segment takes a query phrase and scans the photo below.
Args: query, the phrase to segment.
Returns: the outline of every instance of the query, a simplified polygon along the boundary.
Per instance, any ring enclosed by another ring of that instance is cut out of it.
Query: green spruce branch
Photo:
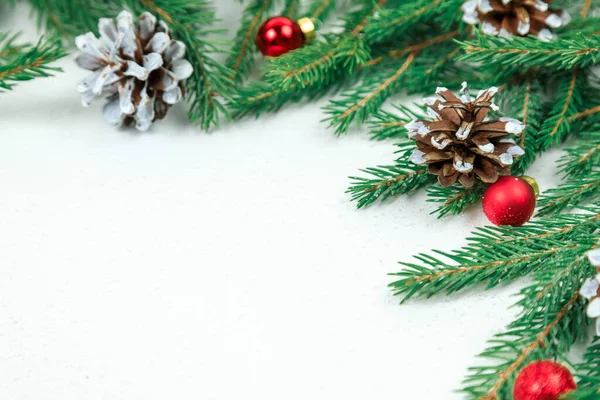
[[[106,1],[66,0],[29,0],[31,5],[37,16],[38,25],[42,28],[49,31],[54,32],[65,38],[71,38],[89,31],[96,33],[99,18],[115,16],[122,9],[118,1]]]
[[[509,69],[515,73],[521,71],[541,67],[560,70],[571,70],[576,67],[583,68],[600,62],[600,36],[580,34],[572,38],[549,41],[543,41],[530,38],[515,37],[510,39],[487,35],[479,33],[475,40],[459,41],[460,45],[464,48],[465,54],[460,57],[462,61],[488,64],[493,63]],[[600,25],[600,18],[588,18],[583,20],[578,24],[596,28]]]
[[[242,13],[240,25],[237,32],[229,55],[225,64],[233,71],[232,79],[234,82],[239,83],[248,76],[254,65],[254,59],[256,52],[254,43],[255,37],[261,24],[271,12],[273,5],[273,0],[250,0]]]
[[[538,144],[540,134],[539,132],[544,120],[546,113],[541,97],[542,88],[539,81],[532,77],[528,77],[518,84],[511,85],[500,93],[499,100],[501,108],[506,116],[511,116],[523,122],[526,127],[524,131],[518,139],[519,146],[524,150],[525,154],[517,159],[511,168],[511,172],[515,175],[523,175],[527,169],[535,160],[540,153],[540,148]]]
[[[390,197],[401,194],[408,194],[424,186],[431,184],[435,179],[433,176],[427,173],[427,169],[413,164],[409,162],[403,161],[404,157],[402,155],[394,166],[384,166],[369,168],[361,171],[369,175],[366,177],[350,177],[352,183],[350,187],[347,191],[357,203],[357,207],[360,208],[370,205],[377,201],[384,201]],[[411,152],[414,146],[411,142],[398,145],[399,149],[398,153],[403,154]]]
[[[15,45],[10,39],[6,47],[0,47],[0,53],[8,54],[0,64],[0,92],[13,89],[16,83],[42,77],[50,77],[56,72],[61,71],[61,68],[50,66],[50,64],[67,55],[61,44],[59,39],[53,38],[41,38],[37,44],[33,46]]]
[[[554,106],[546,117],[540,130],[538,144],[541,150],[560,144],[566,139],[571,132],[571,125],[578,112],[584,108],[583,101],[583,92],[588,84],[587,79],[579,69],[576,67],[573,71],[560,74],[560,81],[557,92],[553,99]]]
[[[548,215],[557,213],[574,208],[583,203],[597,199],[600,194],[600,169],[594,167],[589,173],[579,178],[571,178],[556,188],[545,191],[538,202],[539,210],[538,215]]]
[[[594,236],[589,234],[591,228],[597,229],[600,218],[600,209],[594,206],[592,214],[559,215],[545,220],[532,222],[521,228],[500,227],[496,228],[487,227],[476,230],[466,246],[461,249],[450,252],[435,251],[436,255],[420,254],[414,257],[422,263],[401,263],[406,269],[393,275],[402,278],[390,284],[395,294],[403,296],[404,300],[414,296],[423,296],[428,297],[441,293],[453,293],[473,284],[485,282],[488,289],[505,282],[525,276],[542,266],[549,266],[551,262],[560,265],[565,265],[594,246]]]
[[[437,185],[432,185],[427,188],[428,202],[436,203],[440,204],[438,208],[432,212],[432,214],[437,213],[439,218],[442,218],[447,215],[457,215],[463,212],[470,205],[480,202],[485,188],[481,183],[470,188],[459,186],[444,187]]]
[[[369,18],[368,22],[365,26],[364,32],[366,39],[369,43],[379,43],[396,40],[422,24],[432,24],[441,23],[444,27],[448,27],[459,20],[462,15],[460,8],[464,2],[461,0],[417,0],[400,3],[398,6],[385,9],[379,9],[377,13]]]
[[[411,121],[415,119],[419,119],[424,117],[424,110],[417,112],[410,108],[400,105],[394,105],[394,112],[391,112],[380,110],[373,115],[373,119],[370,124],[371,129],[370,132],[372,139],[377,140],[394,139],[398,138],[403,139],[407,138],[406,130],[404,126]]]
[[[323,108],[328,117],[326,119],[335,130],[336,134],[346,133],[355,121],[358,126],[376,114],[386,100],[401,88],[432,84],[444,72],[447,78],[453,70],[448,65],[453,63],[459,49],[455,46],[444,46],[460,33],[456,30],[413,43],[400,49],[393,50],[384,55],[374,58],[367,63],[368,70],[357,78],[356,84],[344,91],[339,99],[331,100],[329,105]]]
[[[332,11],[336,8],[336,0],[312,0],[307,3],[305,7],[305,11],[302,16],[305,16],[312,19],[316,21],[322,22],[326,20],[329,16]]]
[[[576,142],[572,147],[565,149],[565,155],[559,160],[560,171],[564,173],[568,179],[576,179],[582,176],[587,176],[592,173],[594,167],[600,166],[600,130],[598,131],[590,131],[580,132]]]
[[[6,63],[15,57],[27,50],[30,45],[16,42],[19,35],[18,33],[4,32],[0,32],[0,64]]]
[[[579,380],[578,385],[580,389],[585,389],[600,393],[600,338],[596,338],[595,342],[589,347],[584,355],[583,360],[577,367]]]

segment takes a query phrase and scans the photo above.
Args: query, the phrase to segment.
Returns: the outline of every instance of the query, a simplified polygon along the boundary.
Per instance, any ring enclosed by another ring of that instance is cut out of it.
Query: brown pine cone
[[[435,93],[442,97],[443,101],[436,98],[428,98],[424,100],[428,108],[428,113],[434,120],[415,120],[406,125],[409,137],[416,141],[417,147],[409,159],[414,163],[420,165],[428,165],[429,172],[437,175],[441,185],[445,187],[451,186],[458,180],[466,187],[473,186],[477,178],[486,183],[493,183],[501,176],[510,175],[510,168],[514,158],[524,154],[523,149],[516,144],[511,135],[520,135],[526,126],[516,119],[503,117],[498,120],[487,121],[486,117],[490,109],[497,110],[497,106],[492,101],[498,90],[495,86],[483,91],[473,100],[464,82],[460,98],[445,88],[438,88]]]
[[[567,25],[571,18],[566,10],[552,9],[549,4],[553,0],[469,0],[461,6],[464,12],[463,21],[472,25],[481,24],[482,33],[509,37],[514,35],[519,36],[535,35],[542,40],[553,40],[556,36],[551,29]]]

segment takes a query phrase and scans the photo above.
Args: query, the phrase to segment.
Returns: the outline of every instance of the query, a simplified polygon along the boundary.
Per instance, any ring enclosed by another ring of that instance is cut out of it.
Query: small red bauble
[[[536,203],[536,195],[531,185],[523,179],[510,176],[501,177],[494,183],[489,185],[484,192],[482,203],[484,213],[491,222],[496,225],[502,225],[521,226],[529,221],[534,212]]]
[[[570,372],[567,368],[555,362],[549,361],[536,361],[525,367],[518,375],[515,381],[513,392],[513,400],[558,400],[560,396],[568,392],[576,389],[576,385]]]
[[[289,18],[281,16],[277,16],[269,19],[262,24],[257,32],[256,41],[256,45],[263,55],[271,57],[277,57],[292,50],[298,49],[304,45],[305,41],[305,37],[299,24]]]

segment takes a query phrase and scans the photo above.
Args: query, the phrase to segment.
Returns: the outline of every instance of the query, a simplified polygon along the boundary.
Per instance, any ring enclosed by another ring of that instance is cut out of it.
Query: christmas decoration
[[[315,35],[315,28],[313,22],[308,18],[303,18],[296,22],[289,18],[282,16],[278,16],[270,18],[262,24],[258,30],[255,41],[258,48],[263,55],[270,57],[277,57],[288,52],[299,48],[313,40]]]
[[[535,191],[528,182],[520,178],[507,176],[499,178],[497,182],[489,185],[486,189],[483,196],[482,203],[483,210],[485,214],[492,223],[496,225],[522,226],[529,221],[535,209],[536,201]]]
[[[551,29],[562,27],[568,24],[571,19],[567,11],[554,9],[550,7],[551,0],[467,0],[462,7],[464,12],[463,21],[471,25],[480,24],[484,34],[508,37],[515,35],[521,36],[536,35],[540,40],[553,40],[556,36]]]
[[[512,118],[502,118],[490,121],[486,120],[489,110],[499,110],[492,100],[499,90],[495,87],[481,91],[477,97],[473,99],[470,94],[466,83],[463,83],[460,98],[444,87],[436,89],[436,93],[442,97],[443,101],[433,98],[425,99],[429,114],[434,120],[415,120],[406,125],[409,137],[417,142],[417,148],[412,154],[409,160],[418,165],[427,165],[429,173],[437,175],[441,185],[447,187],[455,183],[457,178],[462,185],[469,187],[473,186],[477,178],[486,183],[496,182],[500,176],[510,175],[510,168],[515,158],[524,154],[523,149],[516,144],[511,135],[520,135],[526,127],[519,121]]]
[[[581,296],[590,301],[587,307],[587,316],[596,320],[595,327],[597,336],[600,336],[600,249],[595,249],[588,252],[587,255],[590,264],[597,268],[598,274],[593,278],[588,278],[584,283],[580,292]]]
[[[514,385],[514,400],[559,400],[559,396],[576,389],[576,385],[574,381],[573,377],[568,369],[560,364],[550,361],[536,361],[525,367],[518,375]]]
[[[76,58],[77,65],[94,72],[79,83],[78,90],[83,94],[82,105],[89,106],[95,98],[104,97],[109,101],[104,108],[105,119],[111,124],[117,126],[135,124],[136,129],[146,131],[156,119],[164,119],[169,108],[184,98],[185,91],[183,83],[193,72],[192,66],[184,57],[186,48],[184,43],[172,39],[168,26],[148,12],[143,13],[135,25],[131,12],[122,11],[115,20],[104,18],[100,20],[98,28],[100,35],[99,40],[90,32],[76,38],[77,47],[83,52]]]

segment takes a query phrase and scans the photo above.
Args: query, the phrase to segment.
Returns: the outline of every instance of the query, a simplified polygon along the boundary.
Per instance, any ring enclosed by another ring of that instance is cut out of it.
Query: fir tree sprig
[[[513,117],[521,121],[525,125],[525,129],[518,140],[519,146],[523,149],[525,153],[515,161],[511,168],[511,172],[515,175],[522,175],[535,160],[540,153],[540,148],[538,144],[539,138],[539,132],[545,116],[546,112],[541,96],[542,90],[540,82],[532,77],[526,77],[522,82],[511,85],[500,93],[499,98],[499,104],[505,115]]]
[[[10,55],[4,62],[0,62],[0,92],[12,89],[17,82],[31,80],[36,78],[53,76],[53,73],[61,71],[60,68],[51,66],[50,64],[67,55],[61,44],[60,40],[56,38],[41,38],[35,46],[12,46]]]
[[[361,170],[369,176],[367,177],[350,177],[352,183],[347,191],[357,203],[357,207],[360,208],[367,206],[377,201],[384,201],[391,196],[402,194],[407,194],[419,188],[431,183],[436,179],[427,173],[427,169],[405,161],[404,155],[411,152],[414,148],[414,144],[409,142],[398,144],[398,153],[400,157],[394,166],[380,166]]]
[[[389,284],[395,294],[403,296],[404,300],[416,295],[429,297],[442,292],[453,293],[475,283],[485,282],[488,289],[500,283],[522,277],[542,266],[554,264],[566,265],[593,247],[597,239],[591,232],[598,228],[600,217],[600,207],[592,207],[591,213],[560,215],[546,219],[542,222],[536,221],[520,228],[504,227],[492,227],[480,228],[474,232],[467,245],[461,249],[450,252],[435,251],[436,255],[420,254],[415,257],[421,264],[402,262],[404,270],[393,275],[402,279]]]
[[[416,0],[401,3],[396,7],[384,9],[380,9],[377,13],[370,17],[368,22],[365,26],[364,33],[369,43],[379,43],[396,40],[404,35],[414,28],[424,23],[430,24],[441,23],[447,27],[458,21],[462,15],[460,8],[465,1],[459,0]]]
[[[588,347],[581,363],[577,365],[578,376],[580,380],[578,383],[579,388],[594,391],[598,394],[600,394],[600,338],[596,338],[595,343]]]
[[[254,65],[254,56],[256,52],[254,44],[255,37],[261,24],[271,11],[273,6],[273,0],[250,0],[242,12],[240,27],[238,29],[229,55],[225,64],[233,71],[232,80],[235,82],[240,83],[243,79],[247,77]]]
[[[118,1],[114,0],[105,1],[67,0],[30,0],[30,3],[37,16],[38,24],[41,28],[54,32],[65,38],[70,38],[89,31],[97,33],[98,20],[103,17],[111,17],[116,15],[122,9]]]
[[[484,185],[479,184],[469,188],[455,186],[451,186],[446,188],[436,185],[429,186],[427,189],[428,198],[427,202],[439,203],[439,207],[432,212],[432,214],[437,213],[439,218],[442,218],[447,215],[457,215],[463,212],[467,207],[480,201],[485,189]]]
[[[411,65],[415,59],[416,53],[410,53],[399,67],[388,72],[384,69],[384,74],[386,78],[382,80],[381,74],[370,74],[369,77],[363,80],[350,92],[344,93],[344,98],[340,100],[332,100],[329,106],[324,107],[325,112],[329,114],[330,126],[336,126],[335,133],[340,134],[347,132],[351,124],[356,120],[358,125],[378,110],[386,99],[397,90],[401,83],[401,77]]]
[[[575,179],[581,176],[588,176],[592,171],[593,167],[600,166],[600,131],[587,131],[580,132],[576,142],[572,147],[565,149],[565,155],[559,160],[560,169],[569,179],[573,178]]]
[[[462,61],[488,64],[493,63],[516,72],[539,67],[562,70],[571,70],[575,67],[583,68],[600,62],[600,36],[580,34],[573,38],[544,41],[528,38],[514,37],[509,39],[501,37],[486,35],[479,33],[475,40],[460,41],[460,45],[464,48],[465,54],[460,57]],[[600,18],[586,18],[579,24],[597,28],[600,23]]]
[[[553,99],[555,105],[546,117],[540,129],[538,144],[541,150],[560,144],[566,139],[571,131],[571,124],[578,111],[583,109],[583,92],[588,84],[585,76],[577,67],[571,72],[565,72],[560,75],[560,82],[556,93]]]
[[[343,92],[341,98],[332,100],[323,108],[328,116],[326,119],[335,130],[336,135],[346,133],[354,121],[359,126],[379,110],[383,103],[400,88],[412,87],[426,85],[437,78],[441,72],[448,74],[453,71],[447,65],[452,63],[459,50],[456,46],[446,46],[460,32],[456,30],[429,38],[416,43],[410,43],[406,47],[390,51],[385,55],[373,59],[368,62],[369,71],[356,79],[357,83]]]
[[[305,6],[305,11],[303,15],[314,20],[321,22],[325,21],[333,10],[336,8],[336,0],[310,0]]]
[[[9,60],[18,55],[24,52],[30,45],[16,42],[19,35],[18,33],[4,32],[0,32],[0,64],[5,63]]]
[[[394,112],[389,112],[382,109],[373,115],[373,120],[370,124],[370,134],[373,139],[378,140],[382,140],[396,138],[406,139],[407,135],[404,126],[411,121],[415,119],[423,118],[425,113],[422,109],[418,112],[408,107],[400,105],[394,105]]]
[[[583,203],[596,199],[600,194],[600,169],[594,167],[589,173],[579,178],[573,177],[556,188],[544,192],[538,203],[539,209],[538,214],[539,216],[558,213],[568,209],[574,208]]]

